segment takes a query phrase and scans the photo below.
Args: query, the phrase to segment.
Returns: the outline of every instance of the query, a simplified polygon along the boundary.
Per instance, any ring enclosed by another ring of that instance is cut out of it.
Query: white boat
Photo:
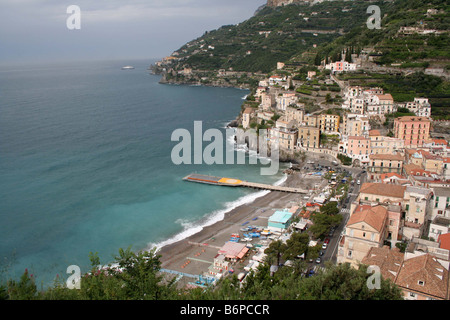
[[[136,69],[132,66],[126,66],[122,67],[122,70],[129,70]]]

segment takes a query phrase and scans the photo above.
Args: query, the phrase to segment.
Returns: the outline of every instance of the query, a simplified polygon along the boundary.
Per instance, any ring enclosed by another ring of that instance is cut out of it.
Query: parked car
[[[326,238],[324,242],[325,244],[329,244],[330,239],[328,238]],[[329,232],[333,232],[333,230],[332,230]]]
[[[323,256],[324,254],[323,250],[322,252],[321,250],[319,253],[319,256]]]
[[[360,180],[357,180],[357,185],[360,185],[361,184]]]
[[[322,261],[323,260],[319,257],[314,261],[318,264],[320,264]]]
[[[322,245],[322,249],[325,250],[327,249],[327,245],[329,244],[325,243]]]

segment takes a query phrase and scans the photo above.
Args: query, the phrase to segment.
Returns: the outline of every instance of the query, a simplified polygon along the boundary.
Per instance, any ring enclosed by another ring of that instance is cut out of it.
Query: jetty
[[[309,191],[300,188],[296,188],[281,186],[277,186],[266,184],[250,182],[238,179],[222,177],[218,177],[193,173],[183,178],[184,181],[187,181],[213,185],[233,187],[245,187],[262,190],[276,191],[281,192],[294,193],[305,194]]]

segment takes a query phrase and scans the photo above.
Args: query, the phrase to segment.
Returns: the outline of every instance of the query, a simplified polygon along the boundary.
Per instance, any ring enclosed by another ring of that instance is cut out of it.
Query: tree
[[[339,210],[337,206],[339,204],[335,201],[331,201],[333,202],[329,202],[320,208],[320,212],[324,214],[330,215],[334,215],[339,213]]]
[[[342,215],[331,215],[320,213],[316,213],[312,218],[312,219],[314,223],[309,229],[309,230],[313,235],[316,239],[319,238],[324,238],[331,227],[333,227],[337,226],[341,223],[342,219]]]
[[[285,251],[287,247],[286,246],[281,240],[278,240],[271,242],[268,248],[266,249],[265,249],[264,253],[268,255],[266,257],[266,261],[267,261],[272,264],[276,261],[278,267],[280,264],[280,259],[282,255]]]
[[[402,300],[402,291],[389,280],[381,278],[379,289],[369,289],[368,280],[372,273],[367,273],[367,267],[362,265],[358,270],[353,268],[348,263],[336,266],[334,265],[328,265],[325,271],[313,277],[302,280],[298,289],[298,297],[302,300]]]
[[[149,251],[141,251],[137,253],[132,252],[129,247],[127,250],[119,249],[119,255],[115,257],[119,268],[111,269],[112,274],[119,280],[121,281],[125,292],[125,296],[130,299],[143,299],[158,300],[164,298],[166,293],[166,289],[170,288],[171,284],[166,288],[166,287],[161,284],[163,277],[157,274],[161,267],[160,256],[156,254],[156,249]]]
[[[297,256],[298,256],[306,252],[308,248],[309,238],[308,234],[306,233],[294,232],[291,236],[286,242],[286,247],[282,255],[282,257],[285,261],[289,260],[293,260],[297,258]]]
[[[28,271],[26,268],[25,271],[18,282],[14,281],[15,280],[10,280],[7,285],[8,289],[9,298],[12,300],[34,300],[37,296],[37,288],[34,280],[33,275],[29,275]]]

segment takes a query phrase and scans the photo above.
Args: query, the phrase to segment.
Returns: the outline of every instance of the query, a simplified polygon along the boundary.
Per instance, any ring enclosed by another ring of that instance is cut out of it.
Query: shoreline
[[[250,224],[267,227],[267,220],[275,211],[296,206],[300,206],[301,199],[305,196],[301,194],[287,193],[272,191],[268,191],[268,193],[257,198],[252,201],[238,206],[225,213],[223,219],[212,224],[204,227],[198,232],[176,242],[163,246],[157,250],[157,254],[161,256],[161,268],[189,274],[197,276],[207,272],[214,259],[218,253],[218,249],[222,247],[230,238],[231,234],[235,233],[239,233],[243,223],[250,222]],[[300,173],[296,173],[288,176],[282,185],[287,186],[298,186],[308,184],[306,179],[300,179]],[[245,259],[234,265],[234,269],[242,269],[247,259]],[[317,178],[311,177],[311,187],[317,182]],[[186,266],[186,261],[190,261]]]

